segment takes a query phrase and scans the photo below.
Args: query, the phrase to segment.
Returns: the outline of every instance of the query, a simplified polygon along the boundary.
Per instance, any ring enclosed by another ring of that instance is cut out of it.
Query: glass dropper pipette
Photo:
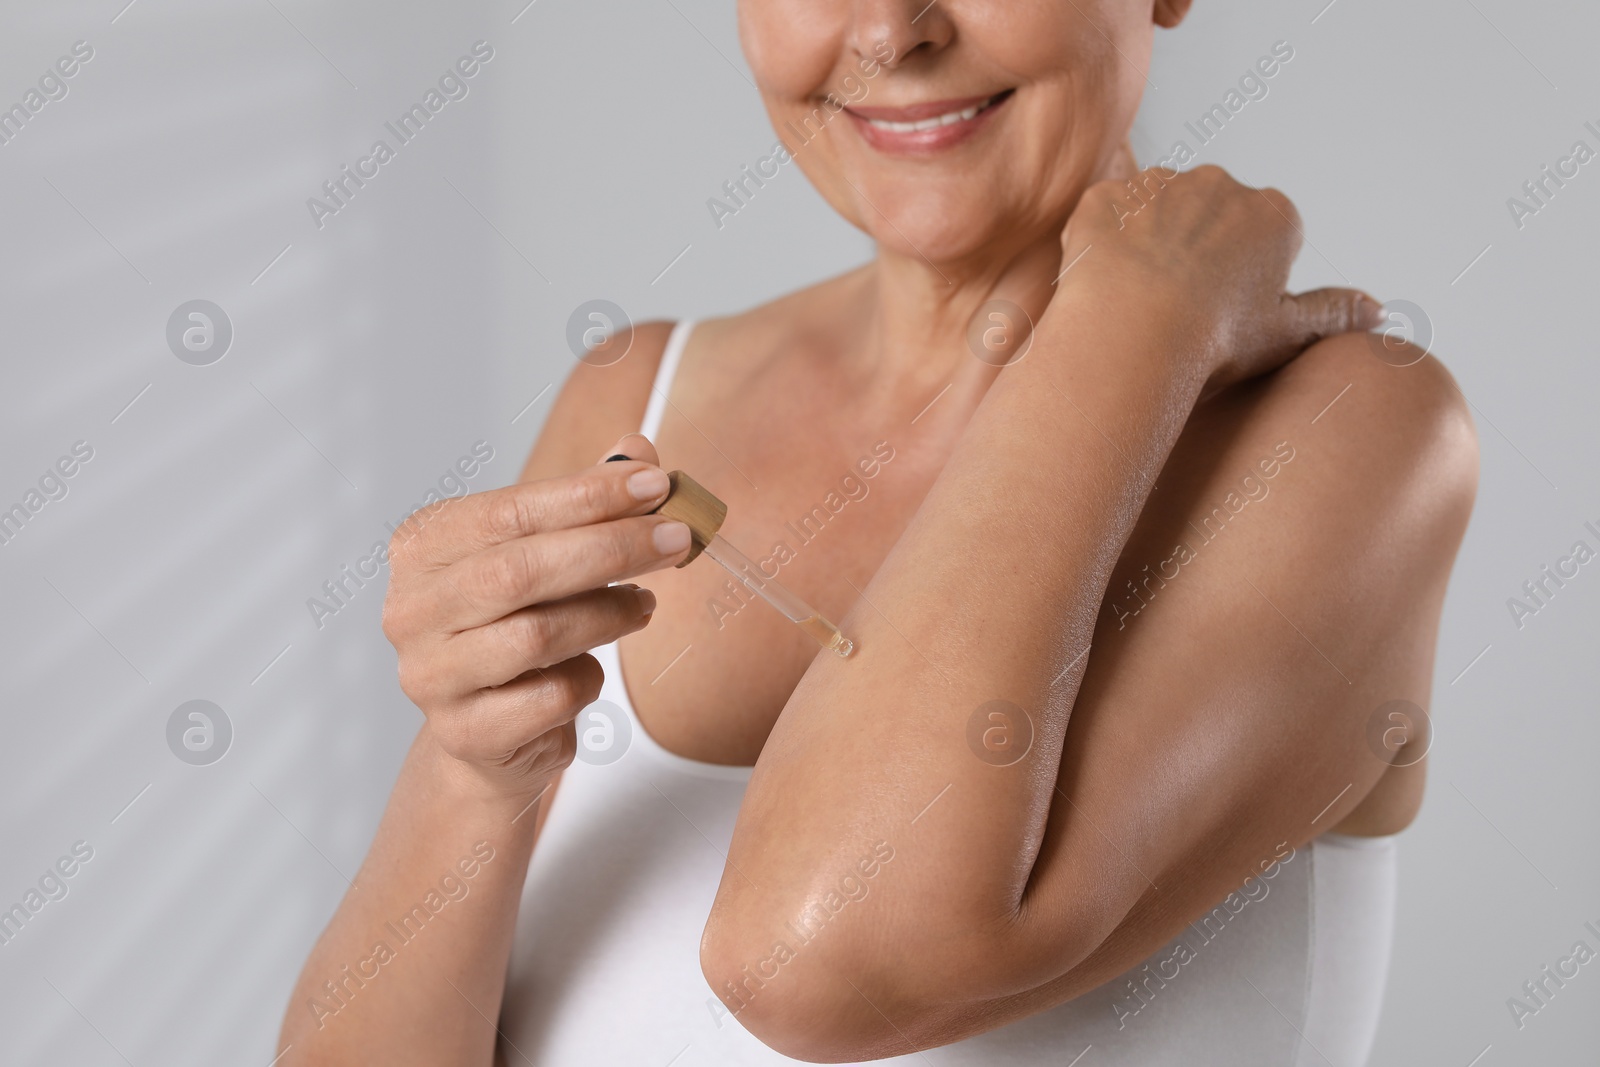
[[[819,643],[825,649],[834,652],[841,657],[847,657],[854,651],[854,644],[833,623],[775,580],[764,575],[758,566],[719,534],[714,534],[705,545],[704,552]]]
[[[680,469],[669,472],[671,487],[668,498],[655,511],[684,523],[691,529],[692,544],[689,555],[676,566],[684,567],[703,551],[727,570],[744,585],[776,609],[824,648],[842,657],[851,656],[855,646],[831,621],[771,577],[764,574],[761,568],[717,533],[727,514],[726,504]],[[629,459],[624,454],[608,457],[608,462]]]

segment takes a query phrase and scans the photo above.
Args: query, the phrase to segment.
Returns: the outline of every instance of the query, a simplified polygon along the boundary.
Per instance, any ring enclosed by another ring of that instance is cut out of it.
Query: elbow
[[[869,961],[855,958],[833,946],[798,943],[798,938],[753,939],[711,923],[701,947],[701,969],[721,1006],[718,1020],[730,1016],[765,1045],[784,1056],[811,1063],[854,1063],[900,1055],[945,1043],[935,1035],[930,1009],[912,989],[894,984],[894,976],[877,973]],[[908,972],[917,965],[908,959],[900,965]]]
[[[721,906],[713,910],[701,943],[701,968],[721,1009],[772,1050],[801,1061],[820,1063],[862,1062],[921,1051],[967,1038],[1005,1022],[999,1004],[1067,973],[1091,953],[1090,939],[1072,931],[1041,937],[1038,930],[1025,930],[1015,918],[988,920],[909,909],[837,917],[827,928],[768,915],[753,920],[735,919]]]
[[[748,954],[709,936],[701,951],[701,968],[720,1005],[719,1022],[729,1015],[770,1049],[798,1061],[817,1063],[860,1062],[911,1051],[905,1040],[889,1038],[890,1029],[882,1017],[870,1018],[871,1007],[853,990],[842,973],[830,975],[797,952],[781,959],[770,952]]]

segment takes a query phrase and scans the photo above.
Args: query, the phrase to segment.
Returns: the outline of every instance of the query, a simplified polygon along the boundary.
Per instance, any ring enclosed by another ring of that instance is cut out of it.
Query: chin
[[[1093,148],[1062,149],[1074,140],[1070,135],[1021,137],[1007,130],[1006,109],[996,108],[995,123],[983,129],[981,113],[974,131],[959,137],[942,130],[904,135],[905,144],[887,143],[862,121],[840,122],[795,157],[813,184],[846,219],[873,238],[882,249],[937,264],[961,262],[999,246],[1019,246],[1039,239],[1048,228],[1059,229],[1092,173]],[[943,133],[949,144],[933,140]]]
[[[978,185],[956,190],[944,190],[902,181],[870,192],[866,184],[858,183],[857,202],[870,197],[871,203],[862,202],[853,221],[882,247],[905,256],[925,259],[936,264],[962,261],[980,253],[1004,236],[1015,232],[1018,227],[997,215],[992,197],[984,193],[988,186]]]
[[[964,259],[1018,228],[1018,220],[1010,218],[1003,208],[1015,198],[1000,191],[1004,184],[985,167],[973,172],[952,173],[949,169],[891,163],[887,167],[869,159],[859,166],[852,160],[808,160],[803,152],[797,157],[808,178],[841,215],[886,250],[939,263]]]

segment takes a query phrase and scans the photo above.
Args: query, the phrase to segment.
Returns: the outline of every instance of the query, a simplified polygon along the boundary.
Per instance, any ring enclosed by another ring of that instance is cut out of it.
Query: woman
[[[1458,392],[1436,361],[1357,332],[1383,321],[1377,302],[1356,291],[1283,292],[1301,234],[1289,200],[1207,168],[1135,172],[1126,144],[1157,27],[1176,26],[1188,0],[996,5],[970,0],[769,0],[739,5],[743,44],[773,122],[811,182],[879,247],[868,266],[742,315],[698,325],[640,324],[573,371],[518,484],[420,512],[395,538],[385,623],[406,692],[426,714],[362,873],[314,950],[289,1006],[281,1043],[302,1063],[752,1064],[897,1058],[940,1064],[1362,1063],[1376,1025],[1392,922],[1393,839],[1420,804],[1423,741],[1397,744],[1395,710],[1427,704],[1440,602],[1476,487],[1474,430]],[[837,659],[699,559],[683,570],[690,530],[653,512],[668,492],[663,467],[684,468],[729,503],[725,533],[845,629],[858,651]]]

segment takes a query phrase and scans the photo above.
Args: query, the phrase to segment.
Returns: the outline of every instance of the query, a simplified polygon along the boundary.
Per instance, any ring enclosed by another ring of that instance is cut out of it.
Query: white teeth
[[[872,125],[888,131],[901,133],[921,131],[972,119],[989,104],[985,103],[916,122],[897,122],[875,119],[866,120]]]

